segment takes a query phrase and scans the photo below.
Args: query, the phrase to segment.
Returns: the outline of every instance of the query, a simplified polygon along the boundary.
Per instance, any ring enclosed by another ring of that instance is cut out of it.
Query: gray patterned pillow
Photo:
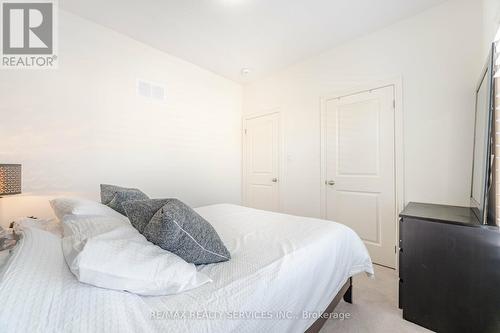
[[[134,200],[141,200],[150,199],[147,195],[138,189],[132,188],[127,188],[111,185],[101,184],[101,202],[109,207],[122,214],[123,215],[127,215],[122,205],[124,202]]]
[[[229,260],[231,258],[230,254],[212,225],[204,219],[192,209],[182,202],[176,199],[167,199],[167,202],[157,210],[144,227],[142,233],[148,240],[164,249],[177,255],[189,263],[193,263],[197,265],[215,263]],[[144,206],[144,202],[132,201],[125,204],[127,214],[132,206]],[[144,220],[138,221],[135,215],[131,214],[129,218],[135,227],[134,220],[137,225],[142,225]],[[149,217],[151,212],[149,210],[146,217]]]
[[[174,199],[149,199],[143,200],[128,201],[121,203],[132,225],[141,233],[143,233],[143,231],[146,226],[157,212],[160,209],[167,203]]]

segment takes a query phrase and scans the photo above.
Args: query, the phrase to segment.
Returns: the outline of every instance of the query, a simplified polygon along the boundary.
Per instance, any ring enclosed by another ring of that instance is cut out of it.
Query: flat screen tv
[[[494,203],[494,195],[490,196],[491,185],[495,183],[493,179],[494,175],[493,168],[494,159],[493,155],[494,151],[494,74],[495,49],[493,45],[486,64],[481,74],[476,90],[474,140],[473,163],[471,194],[471,206],[476,216],[481,224],[486,224],[494,218],[494,205],[490,205],[490,211],[488,208],[490,197]]]

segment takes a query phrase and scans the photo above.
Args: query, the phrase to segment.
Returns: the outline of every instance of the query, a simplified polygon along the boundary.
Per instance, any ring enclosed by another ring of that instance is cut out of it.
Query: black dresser
[[[400,233],[399,244],[400,249],[399,264],[399,305],[403,310],[403,318],[434,331],[439,332],[465,333],[470,332],[478,333],[485,332],[500,333],[500,228],[480,224],[470,208],[416,203],[409,203],[400,216],[399,229]]]

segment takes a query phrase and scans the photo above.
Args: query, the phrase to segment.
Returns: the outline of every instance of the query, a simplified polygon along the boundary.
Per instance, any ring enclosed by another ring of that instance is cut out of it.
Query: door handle
[[[279,182],[278,181],[278,178],[272,178],[272,182],[275,183]]]
[[[330,181],[325,181],[325,184],[332,186],[335,185],[335,181],[333,180],[328,180]]]

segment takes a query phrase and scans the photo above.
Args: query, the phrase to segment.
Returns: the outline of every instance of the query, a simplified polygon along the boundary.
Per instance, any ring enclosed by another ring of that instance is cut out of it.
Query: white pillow
[[[93,237],[110,231],[119,227],[128,224],[121,219],[113,217],[92,215],[65,215],[62,221],[63,231],[63,249],[66,260],[71,269],[70,263],[74,262],[79,253],[82,252],[88,239]]]
[[[70,269],[79,281],[104,288],[126,291],[141,295],[164,295],[175,294],[195,288],[211,281],[206,275],[197,271],[195,266],[186,262],[175,254],[168,252],[149,242],[131,225],[115,218],[100,216],[78,216],[66,215],[63,220],[65,237],[62,242],[63,251],[67,262]]]
[[[76,198],[67,198],[63,197],[50,200],[50,204],[55,214],[61,222],[65,215],[98,215],[114,217],[126,220],[128,221],[128,218],[105,205],[101,203],[94,201],[84,199]]]

